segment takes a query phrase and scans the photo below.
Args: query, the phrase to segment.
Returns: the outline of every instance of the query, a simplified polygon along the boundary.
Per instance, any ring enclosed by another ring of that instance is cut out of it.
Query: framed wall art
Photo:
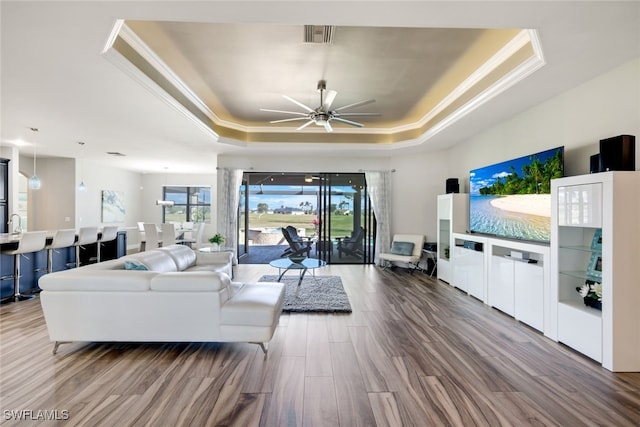
[[[108,190],[102,190],[102,223],[119,223],[125,221],[125,212],[124,193],[120,191]]]

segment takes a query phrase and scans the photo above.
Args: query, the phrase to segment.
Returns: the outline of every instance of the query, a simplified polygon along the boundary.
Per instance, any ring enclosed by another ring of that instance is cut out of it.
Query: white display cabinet
[[[551,291],[557,311],[552,323],[555,327],[557,340],[595,360],[611,371],[640,371],[640,288],[638,280],[638,268],[640,258],[640,172],[607,172],[552,180]],[[601,310],[584,304],[582,296],[576,290],[588,281],[602,284]]]
[[[469,195],[465,193],[450,193],[443,195],[439,195],[437,199],[437,249],[438,253],[437,258],[437,276],[439,280],[450,283],[452,278],[452,268],[451,259],[453,255],[454,243],[453,233],[463,233],[468,230],[469,212]]]
[[[453,272],[450,284],[479,299],[484,302],[486,293],[486,271],[487,273],[485,251],[487,247],[487,238],[479,236],[453,233],[454,243]]]

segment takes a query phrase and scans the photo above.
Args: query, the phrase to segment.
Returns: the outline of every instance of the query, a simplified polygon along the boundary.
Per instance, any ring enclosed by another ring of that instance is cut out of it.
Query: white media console
[[[452,279],[449,284],[458,288],[472,296],[553,338],[553,333],[548,333],[552,328],[544,319],[551,319],[546,309],[550,304],[550,251],[547,245],[507,240],[462,233],[453,233],[454,245],[452,264]]]

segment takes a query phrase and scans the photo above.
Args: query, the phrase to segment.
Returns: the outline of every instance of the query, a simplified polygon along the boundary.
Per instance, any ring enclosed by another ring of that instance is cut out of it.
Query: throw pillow
[[[414,243],[410,242],[401,242],[393,241],[391,248],[391,254],[401,255],[406,256],[411,256],[413,252],[414,247]]]
[[[125,270],[148,270],[148,268],[140,262],[131,260],[125,260],[124,264]]]

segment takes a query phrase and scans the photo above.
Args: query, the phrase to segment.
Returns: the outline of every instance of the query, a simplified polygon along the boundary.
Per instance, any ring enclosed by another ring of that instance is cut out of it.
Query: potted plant
[[[587,280],[585,284],[580,287],[577,287],[576,289],[582,297],[585,305],[591,307],[601,310],[602,308],[602,284],[589,280]]]
[[[222,234],[218,233],[215,234],[215,235],[210,238],[209,237],[209,242],[213,244],[215,249],[219,249],[222,244],[224,243],[225,239],[225,238]]]

